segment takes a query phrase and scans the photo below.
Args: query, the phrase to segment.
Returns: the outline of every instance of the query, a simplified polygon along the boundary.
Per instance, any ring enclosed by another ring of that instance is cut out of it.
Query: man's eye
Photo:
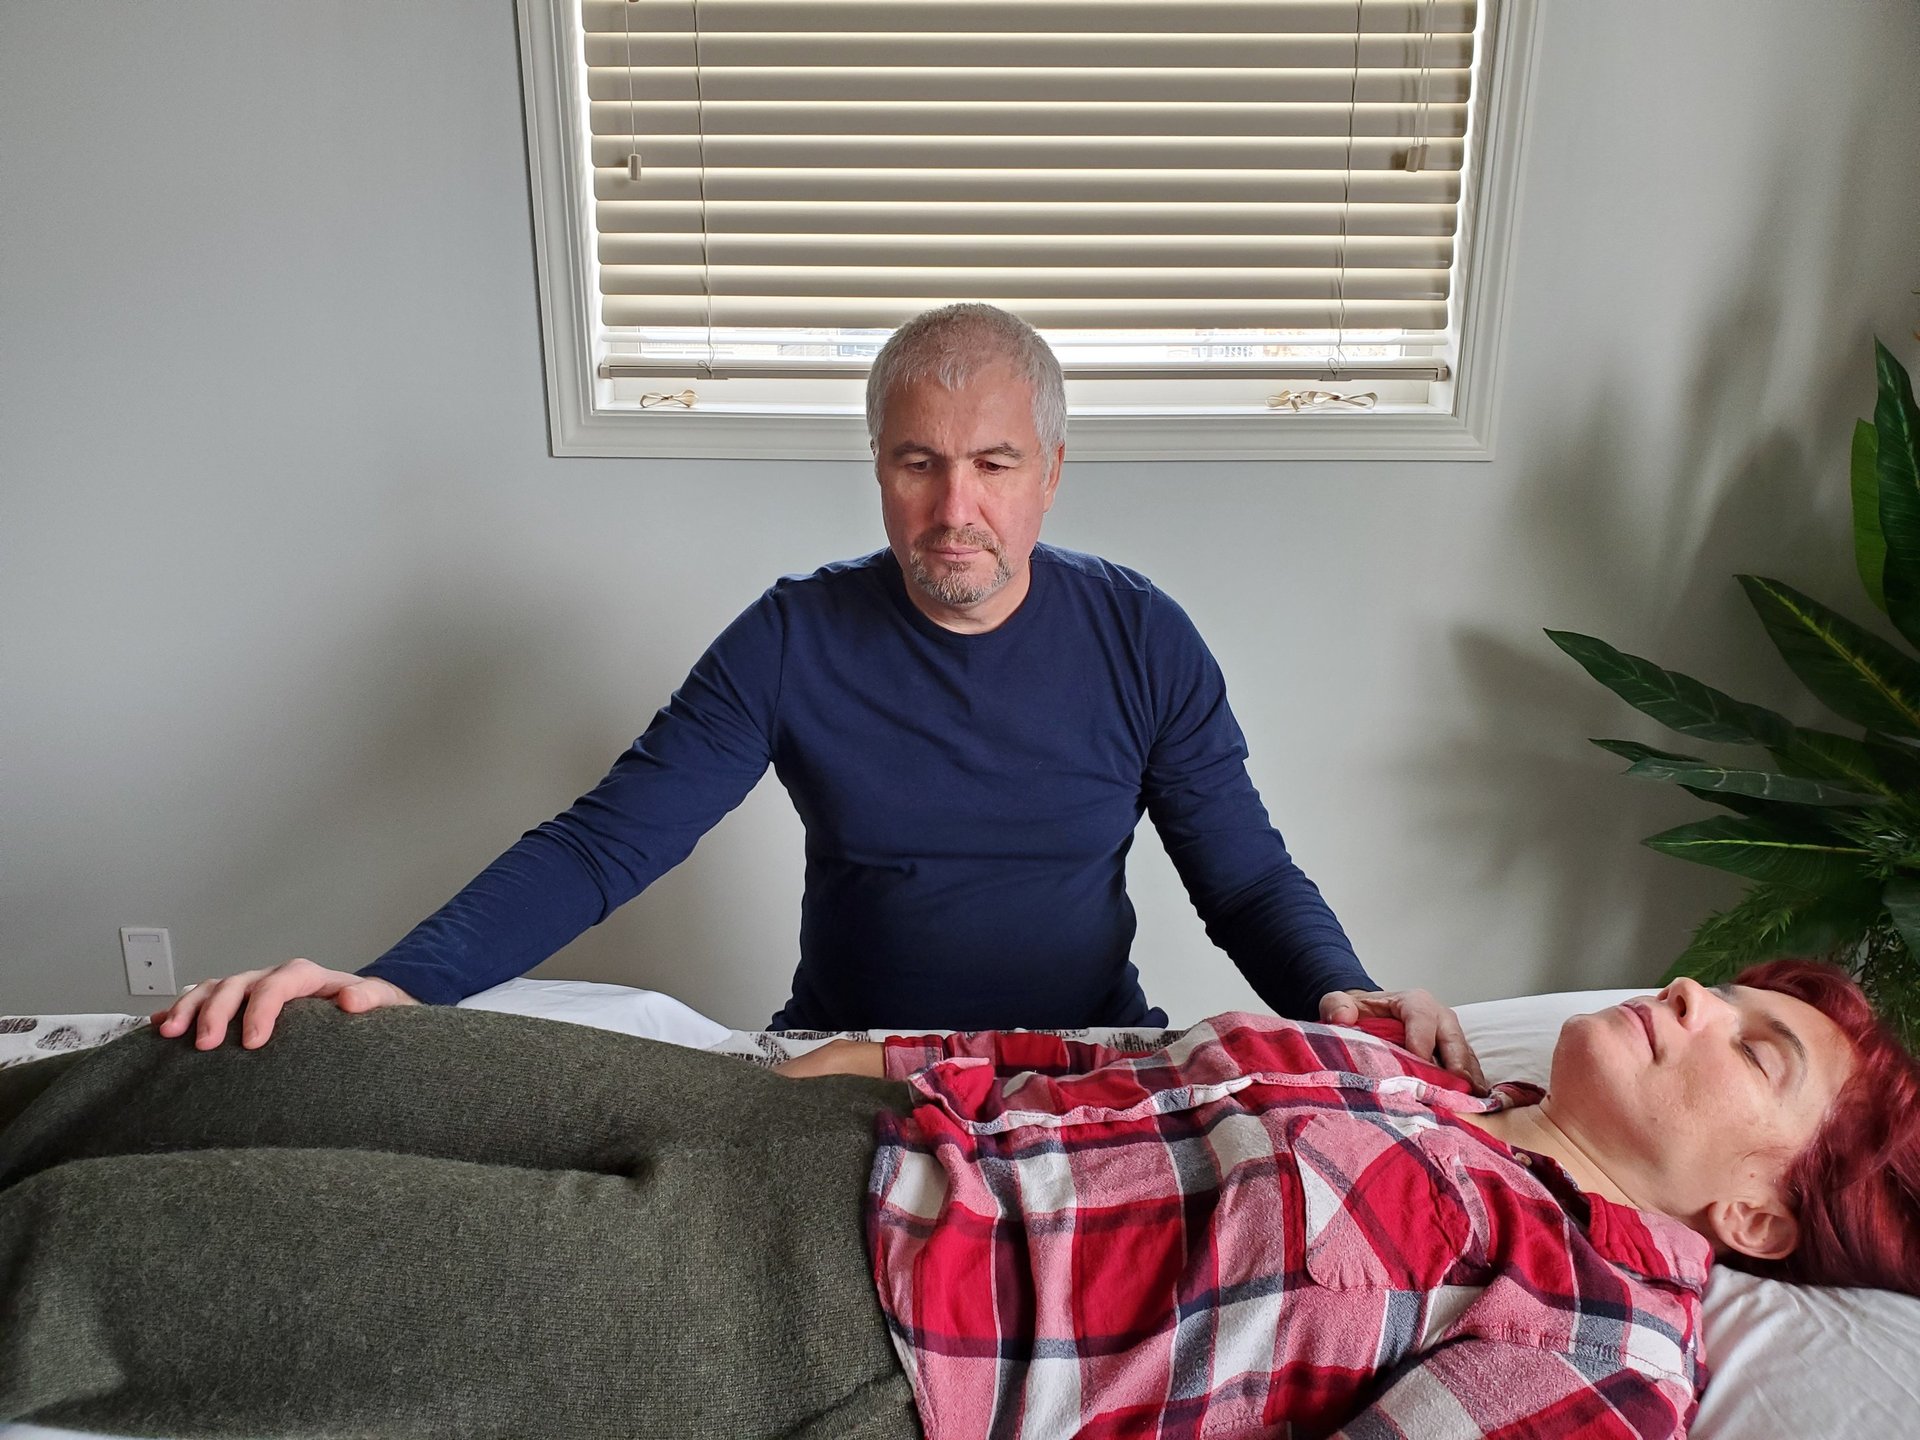
[[[1767,1073],[1756,1049],[1751,1043],[1742,1041],[1741,1048],[1749,1062],[1764,1075]]]

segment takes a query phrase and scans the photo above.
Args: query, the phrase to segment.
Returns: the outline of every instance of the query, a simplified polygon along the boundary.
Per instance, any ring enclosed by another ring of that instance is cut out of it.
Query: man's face
[[[957,631],[991,630],[1013,613],[1028,592],[1028,561],[1056,492],[1064,445],[1045,453],[1034,430],[1031,388],[1004,366],[981,370],[962,386],[950,391],[929,378],[898,385],[889,393],[874,453],[886,533],[915,605],[938,624]]]
[[[1683,978],[1659,993],[1567,1022],[1554,1052],[1550,1098],[1556,1123],[1587,1150],[1603,1157],[1608,1174],[1642,1208],[1656,1209],[1714,1234],[1714,1226],[1699,1223],[1716,1202],[1775,1194],[1787,1163],[1810,1143],[1853,1067],[1851,1046],[1839,1028],[1815,1007],[1778,992],[1735,986],[1708,988]]]

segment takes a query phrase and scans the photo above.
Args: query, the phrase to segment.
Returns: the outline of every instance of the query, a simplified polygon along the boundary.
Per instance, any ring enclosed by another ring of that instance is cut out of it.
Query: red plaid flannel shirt
[[[1132,1056],[1043,1034],[1007,1032],[889,1040],[885,1066],[916,1092],[909,1117],[883,1116],[866,1217],[879,1295],[931,1440],[1261,1436],[1444,1437],[1661,1437],[1684,1435],[1706,1377],[1697,1336],[1710,1247],[1679,1223],[1583,1194],[1552,1160],[1520,1154],[1466,1123],[1474,1116],[1539,1098],[1532,1086],[1501,1086],[1487,1099],[1385,1040],[1356,1031],[1231,1012],[1198,1025],[1160,1051]]]

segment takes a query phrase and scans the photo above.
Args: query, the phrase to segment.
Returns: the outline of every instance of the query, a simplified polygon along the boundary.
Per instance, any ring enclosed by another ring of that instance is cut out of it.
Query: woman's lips
[[[1650,1052],[1657,1053],[1653,1021],[1651,1015],[1644,1005],[1628,1001],[1622,1008],[1629,1012],[1644,1031]]]

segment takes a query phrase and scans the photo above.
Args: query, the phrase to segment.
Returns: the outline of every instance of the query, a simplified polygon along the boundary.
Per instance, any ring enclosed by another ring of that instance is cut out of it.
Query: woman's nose
[[[1697,1028],[1708,1021],[1717,1009],[1726,1008],[1727,1002],[1714,991],[1689,977],[1679,977],[1661,992],[1661,998],[1667,1002],[1682,1025],[1690,1029]]]

